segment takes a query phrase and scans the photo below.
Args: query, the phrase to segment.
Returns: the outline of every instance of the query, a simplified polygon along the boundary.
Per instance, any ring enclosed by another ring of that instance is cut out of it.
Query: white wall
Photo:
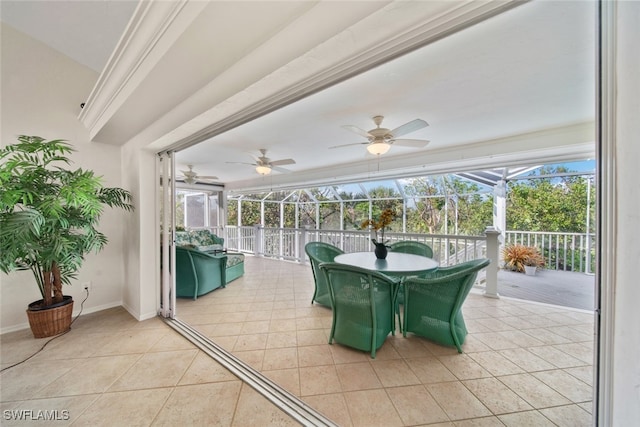
[[[123,177],[124,185],[132,191],[137,211],[126,219],[126,225],[127,233],[123,255],[125,264],[126,280],[132,286],[126,286],[123,291],[123,305],[138,321],[153,317],[157,314],[160,278],[159,266],[160,246],[157,221],[159,205],[157,201],[159,191],[157,183],[155,170],[156,154],[152,151],[142,149],[138,143],[131,141],[123,147],[123,164],[124,172]]]
[[[21,134],[38,135],[47,139],[64,138],[73,144],[77,152],[72,154],[73,166],[91,169],[102,175],[106,186],[121,186],[121,149],[117,147],[89,142],[88,132],[77,118],[80,111],[80,103],[86,99],[98,77],[97,73],[5,24],[1,24],[1,139],[3,146],[17,141],[16,136]],[[76,313],[85,294],[81,283],[92,281],[92,292],[84,307],[85,313],[121,304],[124,280],[123,257],[123,230],[122,223],[125,215],[130,215],[122,211],[106,209],[99,228],[110,239],[107,247],[98,254],[89,254],[73,285],[65,287],[64,293],[74,296]],[[27,304],[41,297],[30,272],[16,272],[9,275],[0,274],[0,331],[5,332],[28,327],[25,311]]]

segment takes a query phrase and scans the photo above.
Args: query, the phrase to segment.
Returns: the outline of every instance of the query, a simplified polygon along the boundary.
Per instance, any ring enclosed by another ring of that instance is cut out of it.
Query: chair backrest
[[[314,260],[320,262],[333,262],[336,256],[345,253],[341,249],[337,247],[327,243],[321,242],[308,242],[305,247],[305,251],[309,257],[312,261]]]
[[[346,301],[372,301],[375,292],[381,292],[386,293],[391,291],[390,296],[393,297],[394,288],[399,282],[399,280],[386,275],[379,272],[345,264],[331,262],[321,263],[320,269],[331,284],[335,298],[339,300],[346,297]],[[353,293],[342,294],[340,290],[351,289]]]
[[[310,242],[305,245],[305,251],[309,257],[316,283],[319,281],[324,282],[324,278],[319,269],[319,265],[324,262],[333,262],[336,256],[344,253],[342,250],[330,244],[322,242]]]
[[[490,259],[483,258],[469,261],[447,267],[443,267],[427,273],[421,277],[412,277],[408,278],[404,281],[405,293],[405,302],[409,297],[410,289],[415,287],[422,288],[421,291],[437,293],[439,301],[447,301],[451,303],[451,309],[454,314],[459,310],[474,284],[478,272],[490,264]]]
[[[394,301],[399,280],[374,271],[337,263],[322,263],[320,268],[328,283],[333,311],[334,321],[333,335],[337,341],[358,349],[372,351],[372,357],[375,357],[375,351],[384,341],[387,335],[395,329],[395,317]]]
[[[311,264],[316,289],[315,290],[313,300],[330,308],[330,299],[328,287],[325,276],[319,269],[320,264],[326,262],[333,262],[336,256],[344,253],[342,250],[330,244],[322,242],[310,242],[305,245],[305,252],[309,257]]]
[[[433,252],[432,248],[428,245],[424,243],[415,241],[401,241],[391,244],[389,248],[393,252],[398,252],[419,255],[424,256],[429,258],[433,258]]]

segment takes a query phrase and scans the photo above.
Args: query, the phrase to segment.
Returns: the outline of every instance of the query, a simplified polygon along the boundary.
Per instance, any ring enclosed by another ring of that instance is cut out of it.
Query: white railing
[[[309,242],[318,241],[332,244],[346,252],[373,251],[373,246],[370,233],[366,231],[320,230],[300,228],[275,228],[255,226],[246,226],[240,227],[226,226],[225,246],[229,249],[261,256],[304,262],[308,261],[303,247]],[[390,244],[399,241],[411,240],[426,243],[433,249],[435,259],[441,265],[450,265],[478,258],[487,257],[486,244],[486,236],[436,235],[396,233],[386,233],[385,238]]]
[[[303,262],[307,262],[303,246],[310,241],[320,241],[332,244],[347,252],[372,251],[371,235],[369,231],[349,230],[320,230],[300,228],[265,228],[257,226],[228,226],[223,230],[219,227],[210,229],[219,236],[225,235],[225,246],[229,249],[262,256]],[[517,243],[537,247],[545,259],[545,269],[591,273],[595,270],[595,234],[578,233],[506,231],[503,245]],[[408,240],[426,243],[433,249],[435,259],[442,265],[450,265],[482,257],[487,257],[486,236],[439,235],[412,233],[388,233],[384,237],[391,243]]]
[[[517,243],[538,248],[540,252],[545,258],[545,268],[553,270],[558,270],[591,273],[595,272],[595,251],[596,245],[594,233],[572,233],[550,232],[508,231],[505,234],[505,244],[512,244]]]
[[[389,244],[399,241],[416,241],[428,244],[433,250],[433,258],[442,266],[451,265],[479,258],[490,258],[492,263],[484,270],[485,296],[497,297],[498,270],[502,265],[500,248],[507,244],[518,243],[537,247],[545,258],[545,267],[549,269],[573,271],[589,273],[594,271],[595,259],[595,238],[594,234],[510,231],[505,232],[504,243],[500,239],[501,233],[492,227],[488,227],[483,236],[444,235],[401,233],[385,233],[385,239]],[[370,232],[355,230],[320,230],[301,228],[275,228],[256,226],[228,226],[223,229],[217,227],[210,229],[218,235],[225,238],[225,247],[230,250],[253,254],[257,256],[267,257],[304,263],[308,262],[304,248],[307,243],[314,241],[329,243],[347,252],[373,251]]]
[[[314,241],[330,243],[346,252],[374,251],[370,233],[366,231],[322,230],[312,230],[304,228],[267,228],[259,226],[228,226],[223,229],[216,227],[209,228],[211,231],[224,238],[226,249],[266,257],[308,263],[304,248],[307,243]],[[488,258],[492,261],[485,271],[485,296],[497,297],[497,273],[499,266],[499,233],[489,226],[484,236],[441,235],[400,233],[385,233],[385,239],[389,244],[399,241],[416,241],[428,244],[433,250],[433,258],[442,266],[451,265],[479,258]]]

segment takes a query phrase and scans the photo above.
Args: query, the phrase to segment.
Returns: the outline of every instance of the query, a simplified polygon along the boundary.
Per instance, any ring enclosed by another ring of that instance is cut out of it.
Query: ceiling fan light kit
[[[226,162],[233,164],[240,164],[247,165],[255,167],[256,172],[261,175],[269,175],[274,170],[278,172],[285,173],[289,173],[292,171],[279,166],[286,165],[296,164],[295,160],[291,159],[284,159],[273,161],[266,156],[267,149],[260,149],[260,156],[252,156],[255,161],[254,163],[236,162]]]
[[[196,173],[193,169],[193,165],[187,165],[188,169],[187,171],[182,170],[182,176],[177,178],[183,181],[187,184],[196,184],[201,182],[204,183],[208,183],[213,180],[218,180],[218,177],[214,176],[201,176]]]
[[[256,168],[256,172],[261,175],[269,175],[271,172],[271,168],[266,166],[260,165],[259,164]]]
[[[391,146],[388,143],[384,142],[374,142],[368,145],[367,146],[367,151],[371,154],[376,155],[380,155],[384,154],[388,152]]]
[[[410,139],[397,139],[401,136],[418,130],[428,126],[427,122],[421,119],[416,119],[406,123],[392,130],[381,127],[384,116],[377,115],[372,118],[377,128],[366,131],[356,126],[350,125],[343,126],[343,128],[359,135],[367,139],[367,142],[347,144],[330,147],[331,148],[338,148],[356,145],[367,145],[368,152],[374,155],[381,155],[387,153],[393,144],[410,147],[419,148],[426,146],[429,142],[428,140]]]

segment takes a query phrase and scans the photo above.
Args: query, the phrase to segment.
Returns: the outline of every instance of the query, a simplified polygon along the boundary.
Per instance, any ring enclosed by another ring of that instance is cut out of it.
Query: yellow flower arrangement
[[[361,227],[362,229],[369,228],[374,230],[376,238],[371,241],[376,245],[385,245],[384,237],[385,229],[393,220],[395,216],[394,212],[390,209],[385,209],[377,220],[375,219],[368,219],[362,222]],[[382,238],[378,242],[378,231],[382,232],[380,236]]]

